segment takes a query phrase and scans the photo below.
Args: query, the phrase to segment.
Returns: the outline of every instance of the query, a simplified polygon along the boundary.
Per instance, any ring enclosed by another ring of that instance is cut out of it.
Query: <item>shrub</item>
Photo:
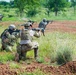
[[[66,45],[65,46],[61,46],[57,49],[56,54],[56,60],[58,64],[63,64],[67,62],[72,61],[72,52],[71,48]]]

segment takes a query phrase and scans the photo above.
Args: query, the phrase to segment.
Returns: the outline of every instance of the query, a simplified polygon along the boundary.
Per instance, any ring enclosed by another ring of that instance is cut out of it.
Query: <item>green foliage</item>
[[[74,9],[74,15],[76,12],[76,0],[71,0],[71,5]]]
[[[14,69],[15,69],[18,68],[16,69],[20,68],[20,65],[17,64],[13,62],[11,64],[10,62],[10,67]]]
[[[72,52],[71,48],[70,48],[66,46],[62,46],[58,48],[56,52],[57,52],[56,59],[56,60],[58,64],[62,64],[66,63],[70,61],[72,61]]]
[[[55,42],[56,40],[54,50],[51,54],[51,62],[56,62],[61,65],[62,64],[66,63],[70,61],[72,61],[75,56],[75,39],[76,37],[71,34],[67,33],[63,34],[61,33],[57,33],[56,35],[56,39]]]
[[[46,4],[46,6],[50,11],[50,9],[54,11],[56,16],[57,16],[57,12],[64,9],[64,7],[70,6],[69,5],[69,3],[65,0],[48,0]]]
[[[38,57],[36,61],[39,63],[43,63],[44,62],[44,58],[40,57],[39,58]]]
[[[31,8],[33,9],[29,9],[26,13],[26,14],[28,17],[32,17],[36,15],[38,12],[35,8]]]
[[[28,2],[27,0],[27,5],[25,6],[26,10],[26,15],[30,17],[32,17],[36,15],[39,11],[40,4],[40,0],[29,0]]]
[[[20,13],[20,16],[24,15],[23,14],[24,8],[26,4],[26,1],[24,0],[14,0],[15,5],[18,9]]]
[[[0,62],[5,62],[9,61],[14,60],[14,55],[12,55],[12,54],[8,52],[9,53],[5,52],[1,52],[0,55]]]

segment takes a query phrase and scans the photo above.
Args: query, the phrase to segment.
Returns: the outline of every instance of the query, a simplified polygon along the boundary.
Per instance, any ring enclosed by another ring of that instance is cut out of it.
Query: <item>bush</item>
[[[57,49],[56,54],[56,60],[58,64],[62,64],[66,63],[70,61],[72,61],[72,52],[71,48],[65,45],[66,46],[62,46]]]
[[[32,17],[36,15],[38,12],[37,10],[33,8],[33,9],[28,10],[26,13],[26,14],[28,17]]]

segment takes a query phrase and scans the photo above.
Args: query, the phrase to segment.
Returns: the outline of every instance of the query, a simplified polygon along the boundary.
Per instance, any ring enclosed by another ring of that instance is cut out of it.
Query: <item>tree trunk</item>
[[[20,17],[24,16],[23,15],[23,9],[20,9]]]
[[[76,10],[76,6],[74,6],[74,13],[74,15],[76,11],[75,10]]]
[[[50,10],[48,8],[47,13],[48,17],[50,14]]]
[[[55,11],[55,16],[57,16],[58,11]]]

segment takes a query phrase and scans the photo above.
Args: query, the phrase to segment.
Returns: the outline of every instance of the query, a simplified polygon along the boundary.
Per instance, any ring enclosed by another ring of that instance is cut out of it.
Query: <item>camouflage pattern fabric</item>
[[[17,53],[19,57],[19,61],[21,59],[26,59],[26,53],[31,50],[34,49],[34,58],[37,58],[38,54],[38,46],[39,46],[38,42],[33,42],[33,37],[35,36],[36,37],[40,37],[40,33],[36,32],[32,30],[22,30],[20,34],[21,41],[20,42],[17,46]],[[28,37],[27,35],[28,33]],[[27,37],[29,38],[26,38]],[[17,59],[17,61],[18,61],[18,60]]]
[[[12,49],[14,45],[16,42],[16,37],[13,33],[13,31],[11,35],[10,33],[7,28],[2,34],[1,36],[2,46],[2,50],[11,51],[12,51]]]

